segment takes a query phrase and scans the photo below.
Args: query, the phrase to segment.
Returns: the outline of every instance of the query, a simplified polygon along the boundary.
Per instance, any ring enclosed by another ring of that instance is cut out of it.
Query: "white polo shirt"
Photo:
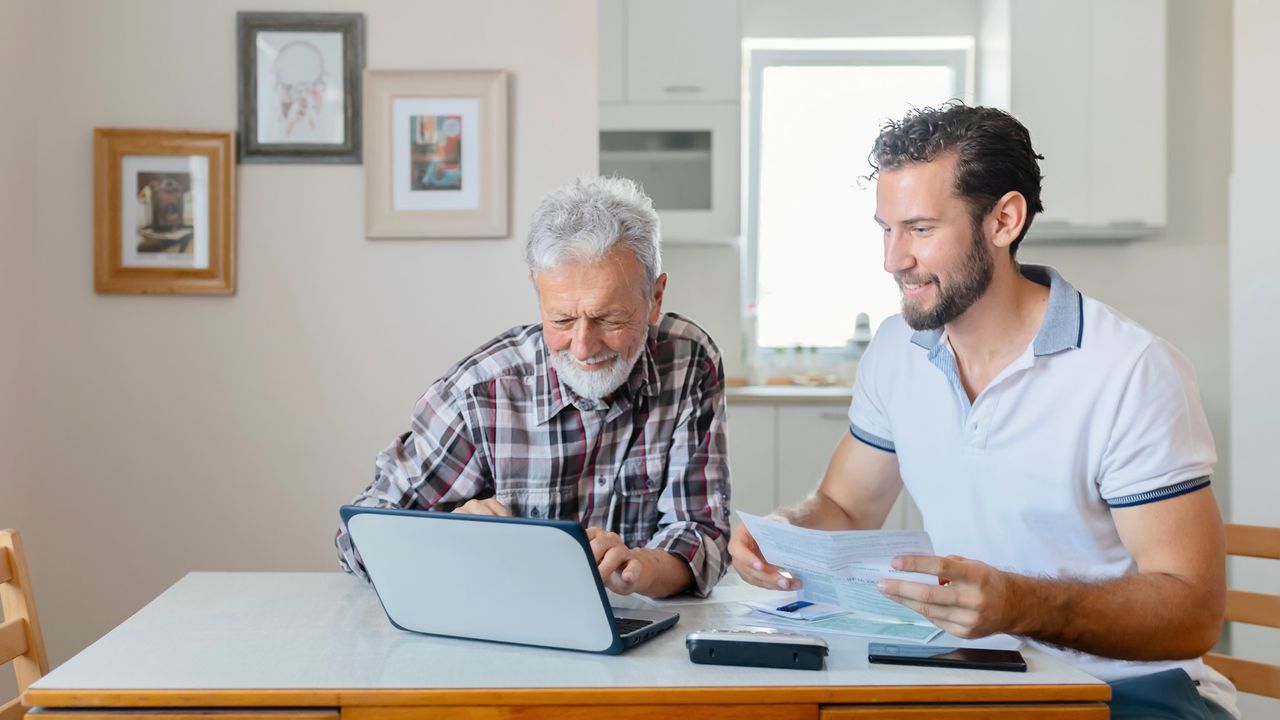
[[[859,364],[850,411],[851,433],[862,442],[897,454],[902,480],[918,507],[938,555],[956,554],[1024,575],[1098,580],[1137,573],[1136,563],[1119,539],[1109,510],[1163,500],[1207,487],[1217,455],[1190,364],[1176,349],[1111,308],[1078,292],[1051,268],[1022,265],[1023,276],[1050,288],[1043,325],[1031,344],[970,403],[958,375],[955,357],[943,330],[913,332],[900,315],[885,320]],[[1235,713],[1235,691],[1227,680],[1200,661],[1128,662],[1036,644],[1107,682],[1182,666],[1199,685],[1202,694]]]

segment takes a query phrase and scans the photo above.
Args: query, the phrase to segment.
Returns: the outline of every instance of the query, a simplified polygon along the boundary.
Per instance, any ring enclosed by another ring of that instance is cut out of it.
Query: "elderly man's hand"
[[[452,511],[454,513],[506,517],[511,517],[512,513],[507,507],[495,499],[491,498],[484,499],[472,499]]]
[[[924,616],[944,631],[961,638],[977,638],[1011,630],[1015,613],[1016,594],[1013,587],[1017,576],[996,569],[982,562],[953,555],[947,557],[925,556],[906,556],[894,558],[891,566],[902,571],[923,573],[939,577],[938,585],[887,579],[880,581],[879,588],[886,596]]]
[[[795,590],[800,588],[801,584],[799,580],[792,577],[779,567],[766,563],[756,542],[743,523],[733,529],[728,547],[734,568],[742,579],[753,585],[776,590]]]
[[[643,550],[628,548],[617,533],[608,532],[598,527],[589,527],[586,531],[602,580],[609,589],[616,593],[624,595],[644,591],[651,578],[649,564],[644,561]]]

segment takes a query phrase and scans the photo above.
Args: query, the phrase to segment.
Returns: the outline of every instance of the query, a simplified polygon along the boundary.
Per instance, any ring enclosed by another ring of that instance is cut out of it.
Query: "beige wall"
[[[1274,328],[1280,292],[1274,273],[1280,265],[1280,247],[1274,229],[1276,167],[1280,167],[1280,146],[1275,135],[1276,119],[1280,114],[1280,97],[1274,92],[1258,92],[1258,88],[1275,87],[1275,72],[1280,66],[1280,50],[1275,43],[1275,34],[1280,25],[1280,5],[1269,0],[1236,0],[1234,30],[1235,79],[1234,84],[1235,121],[1230,212],[1230,285],[1233,461],[1236,472],[1231,489],[1234,520],[1241,523],[1280,526],[1280,474],[1276,466],[1276,432],[1280,425],[1280,379],[1275,366],[1280,347]],[[1280,568],[1275,561],[1235,557],[1230,566],[1231,585],[1249,591],[1280,594]],[[1251,659],[1280,664],[1280,630],[1237,625],[1232,632],[1232,653]],[[1280,700],[1244,695],[1240,706],[1245,718],[1280,718]]]
[[[23,423],[30,435],[4,452],[23,458],[26,505],[10,505],[8,474],[0,523],[24,526],[52,657],[61,662],[190,570],[335,570],[332,543],[338,509],[370,480],[373,456],[404,426],[416,397],[458,357],[510,325],[536,320],[534,300],[526,281],[520,242],[537,199],[556,184],[596,169],[596,10],[592,0],[467,0],[213,2],[32,0],[3,10],[30,16],[26,47],[4,44],[1,67],[18,67],[35,81],[3,75],[29,102],[8,105],[3,122],[38,126],[36,132],[0,134],[21,139],[34,196],[3,195],[23,212],[0,215],[6,250],[18,240],[35,255],[22,271],[30,286],[22,311],[39,322],[33,345],[24,344],[25,373],[0,367],[0,377],[37,397]],[[235,129],[236,121],[235,10],[364,11],[367,21],[367,67],[423,69],[500,68],[511,71],[511,238],[505,240],[369,241],[363,235],[363,167],[243,165],[238,168],[238,293],[232,298],[105,296],[92,292],[92,131],[95,126]],[[4,188],[18,184],[5,162]]]

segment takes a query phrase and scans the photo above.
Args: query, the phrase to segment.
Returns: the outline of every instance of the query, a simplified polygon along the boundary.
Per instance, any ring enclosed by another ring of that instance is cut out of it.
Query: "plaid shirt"
[[[719,351],[706,333],[683,317],[668,314],[650,328],[647,343],[627,382],[614,395],[612,404],[580,397],[560,381],[549,359],[540,324],[512,328],[455,365],[417,401],[409,430],[378,455],[374,480],[352,503],[357,505],[450,511],[473,498],[495,497],[517,516],[572,520],[618,533],[628,547],[661,548],[689,562],[699,595],[705,596],[727,570],[730,484],[726,453],[724,376]],[[344,527],[336,535],[340,562],[346,571],[368,577]]]

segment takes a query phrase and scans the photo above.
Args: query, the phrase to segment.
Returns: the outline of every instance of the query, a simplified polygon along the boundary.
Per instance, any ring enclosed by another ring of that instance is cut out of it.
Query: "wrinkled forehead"
[[[624,257],[611,257],[612,253],[597,261],[580,261],[562,262],[556,267],[535,272],[533,278],[543,310],[596,314],[610,310],[642,308],[647,305],[649,285],[645,269],[628,251]]]

